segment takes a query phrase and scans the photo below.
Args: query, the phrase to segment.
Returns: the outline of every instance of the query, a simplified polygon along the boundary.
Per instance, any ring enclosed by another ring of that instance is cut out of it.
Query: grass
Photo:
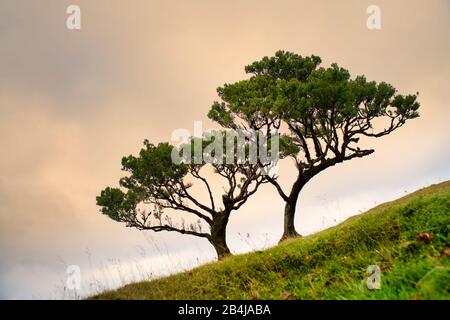
[[[380,205],[363,214],[353,217],[334,227],[307,237],[289,240],[268,250],[228,257],[221,261],[208,264],[190,271],[155,280],[130,284],[116,290],[110,291],[91,297],[91,299],[450,299],[450,239],[449,235],[450,221],[450,181],[448,181],[422,189],[397,200]],[[378,265],[381,270],[381,290],[369,290],[366,285],[367,271],[368,265]]]

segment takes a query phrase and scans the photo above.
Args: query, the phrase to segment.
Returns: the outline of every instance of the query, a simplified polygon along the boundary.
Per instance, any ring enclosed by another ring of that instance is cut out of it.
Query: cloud
[[[145,137],[154,142],[169,140],[173,129],[184,128],[193,131],[193,120],[204,120],[204,129],[213,126],[205,114],[216,97],[216,87],[245,78],[243,67],[253,61],[281,49],[322,56],[325,66],[334,61],[349,69],[353,75],[364,74],[370,79],[390,82],[405,94],[420,91],[421,116],[390,136],[368,143],[376,149],[375,155],[337,166],[318,176],[302,191],[297,224],[301,233],[309,233],[322,227],[322,217],[342,219],[374,204],[401,195],[405,191],[449,177],[448,79],[450,75],[449,11],[447,1],[379,1],[382,12],[382,30],[370,32],[366,27],[366,11],[369,1],[349,1],[337,4],[326,1],[283,1],[281,6],[278,2],[244,1],[138,1],[125,5],[120,0],[77,1],[82,11],[82,31],[70,31],[65,28],[66,8],[72,1],[39,1],[7,0],[0,3],[0,148],[0,253],[0,297],[25,297],[41,292],[42,280],[28,286],[17,279],[37,274],[51,283],[64,273],[60,259],[87,266],[86,248],[90,248],[98,262],[113,258],[128,260],[136,258],[136,247],[149,245],[141,232],[129,229],[102,216],[95,204],[95,197],[104,186],[118,184],[121,156],[138,152]],[[247,240],[237,234],[250,232],[258,246],[275,243],[282,229],[282,202],[272,187],[266,186],[239,211],[232,215],[229,232],[230,246],[237,251],[252,249]],[[172,234],[154,234],[170,252],[208,252],[211,248],[204,241]],[[292,163],[283,161],[280,181],[286,189],[293,175]]]

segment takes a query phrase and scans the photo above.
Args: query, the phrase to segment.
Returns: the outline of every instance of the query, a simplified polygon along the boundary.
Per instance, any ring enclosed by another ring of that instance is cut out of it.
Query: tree
[[[227,128],[248,128],[267,131],[276,130],[285,131],[291,143],[288,156],[294,159],[297,172],[296,178],[287,193],[275,178],[267,177],[285,202],[284,217],[284,230],[281,240],[300,235],[295,231],[294,221],[298,197],[304,186],[317,174],[334,165],[351,159],[364,157],[374,153],[373,149],[360,147],[360,137],[378,138],[389,134],[404,125],[407,120],[418,117],[419,102],[416,95],[400,95],[392,85],[382,82],[367,81],[364,76],[351,77],[349,71],[334,64],[327,68],[319,67],[321,60],[318,56],[303,57],[294,53],[279,51],[272,57],[266,57],[245,67],[246,73],[250,74],[251,78],[217,88],[220,101],[214,102],[207,116]]]
[[[167,143],[160,143],[155,146],[146,140],[142,149],[137,157],[131,155],[122,159],[123,170],[130,174],[120,180],[120,185],[123,189],[106,187],[97,198],[97,203],[101,208],[101,212],[116,221],[125,222],[128,227],[133,227],[140,230],[169,231],[206,238],[213,246],[219,259],[230,254],[226,239],[226,229],[231,212],[240,208],[257,190],[260,185],[267,182],[261,172],[261,166],[251,164],[247,161],[235,162],[228,164],[224,161],[217,161],[209,163],[217,174],[225,179],[227,187],[221,197],[221,206],[214,197],[212,186],[205,177],[203,168],[208,164],[205,159],[208,155],[222,160],[225,155],[215,154],[217,149],[207,148],[199,154],[195,152],[196,139],[192,139],[187,149],[193,150],[192,154],[181,156],[185,161],[178,163],[174,161],[173,155],[181,152],[186,145],[177,148]],[[203,185],[210,203],[201,203],[191,192],[192,183],[189,179]],[[200,139],[201,146],[213,145],[216,137]],[[190,223],[186,222],[185,217],[177,213],[189,214]]]

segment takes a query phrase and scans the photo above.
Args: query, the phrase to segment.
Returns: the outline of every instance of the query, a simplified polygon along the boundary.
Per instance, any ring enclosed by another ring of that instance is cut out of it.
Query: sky
[[[349,70],[353,76],[364,74],[369,80],[386,81],[405,94],[419,92],[421,116],[387,137],[365,142],[377,150],[373,155],[334,166],[313,179],[301,193],[296,220],[297,230],[304,236],[335,224],[372,207],[424,186],[450,179],[450,136],[448,98],[450,71],[450,1],[374,1],[357,0],[327,1],[274,1],[232,0],[228,1],[72,0],[0,0],[0,299],[76,298],[128,282],[177,272],[214,259],[214,251],[206,240],[177,234],[143,232],[131,229],[100,214],[94,199],[106,185],[116,186],[122,174],[120,163],[121,156],[138,153],[144,139],[154,142],[169,141],[174,129],[185,128],[193,132],[194,121],[202,121],[205,129],[217,127],[205,115],[216,98],[216,87],[246,78],[243,66],[282,49],[305,55],[320,55],[325,67],[335,62]],[[265,186],[229,219],[228,240],[231,251],[238,253],[275,245],[281,234],[283,204],[273,187]],[[76,294],[64,291],[68,265],[78,265],[81,271],[82,287]],[[68,30],[66,8],[74,3],[81,8],[81,30]],[[369,30],[366,25],[368,5],[377,4],[381,10],[381,30]],[[281,183],[287,188],[295,171],[291,162],[282,161],[280,171]]]

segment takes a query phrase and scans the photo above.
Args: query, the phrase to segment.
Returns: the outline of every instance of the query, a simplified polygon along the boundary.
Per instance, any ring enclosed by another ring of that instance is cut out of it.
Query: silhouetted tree
[[[144,146],[137,157],[131,155],[122,159],[123,170],[130,174],[120,180],[120,188],[105,188],[97,198],[97,203],[101,208],[101,212],[114,220],[126,223],[128,227],[136,228],[140,230],[169,231],[206,238],[214,247],[219,259],[231,253],[226,243],[226,229],[231,212],[240,208],[257,190],[260,185],[267,182],[261,172],[261,166],[251,164],[247,161],[229,164],[225,161],[213,163],[206,163],[202,157],[195,159],[194,144],[194,138],[189,146],[193,152],[191,156],[184,157],[185,162],[179,163],[174,162],[172,155],[175,147],[167,143],[161,143],[155,146],[146,140]],[[214,172],[224,178],[226,185],[220,200],[214,198],[212,186],[203,173],[203,168],[208,165],[213,166]],[[203,185],[209,203],[202,203],[192,194],[191,189],[194,182]],[[203,148],[214,139],[205,139],[200,142]],[[176,213],[182,212],[190,216],[190,222],[186,222],[185,217]],[[208,154],[217,158],[213,150]],[[175,150],[178,155],[181,151],[181,147]]]
[[[399,95],[393,86],[384,82],[367,81],[364,75],[351,79],[349,71],[334,64],[327,68],[319,67],[321,60],[318,56],[303,57],[294,53],[279,51],[272,57],[266,57],[245,67],[246,73],[250,74],[251,78],[217,88],[220,99],[213,104],[208,116],[226,128],[249,128],[269,132],[276,129],[284,130],[290,137],[291,145],[289,154],[295,161],[297,175],[289,191],[285,191],[275,179],[269,179],[285,202],[283,239],[299,235],[294,228],[296,205],[300,192],[307,182],[319,173],[334,165],[345,161],[370,155],[375,150],[362,148],[357,145],[361,137],[381,137],[387,135],[404,125],[407,120],[418,117],[419,104],[416,100],[416,95]]]

